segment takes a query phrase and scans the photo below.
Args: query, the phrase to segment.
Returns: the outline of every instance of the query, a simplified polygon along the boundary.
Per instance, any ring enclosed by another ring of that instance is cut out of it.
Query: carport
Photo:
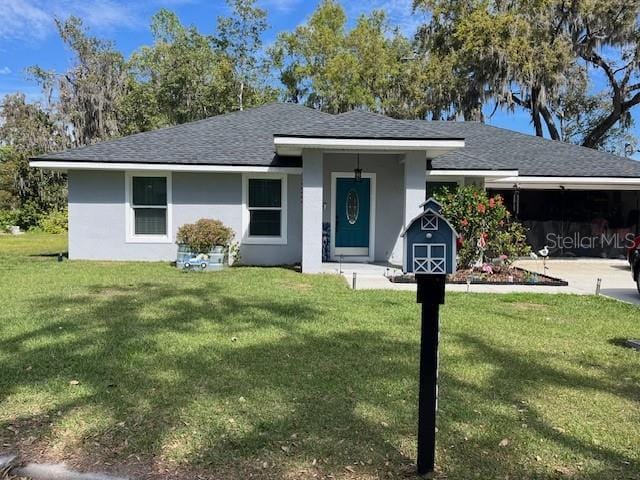
[[[640,185],[603,185],[546,183],[532,184],[519,183],[508,189],[496,188],[498,182],[493,182],[488,189],[490,193],[499,194],[503,197],[514,215],[526,228],[528,243],[537,251],[547,245],[552,257],[593,257],[617,259],[626,258],[626,250],[633,238],[640,234]]]

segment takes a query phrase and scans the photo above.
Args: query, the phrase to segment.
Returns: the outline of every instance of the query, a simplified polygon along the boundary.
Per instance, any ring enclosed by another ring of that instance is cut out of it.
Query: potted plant
[[[210,219],[201,219],[194,223],[182,225],[177,232],[178,254],[176,265],[180,268],[186,269],[219,270],[225,267],[228,263],[228,254],[230,243],[234,236],[234,231],[218,220]]]

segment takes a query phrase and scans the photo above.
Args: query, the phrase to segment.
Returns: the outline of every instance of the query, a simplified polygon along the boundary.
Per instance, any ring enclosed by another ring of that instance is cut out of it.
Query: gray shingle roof
[[[235,112],[175,126],[137,134],[63,152],[38,156],[37,160],[83,161],[103,162],[223,165],[291,166],[300,166],[300,158],[280,157],[275,155],[273,137],[275,131],[293,128],[331,115],[299,105],[275,103],[239,112]]]
[[[344,138],[355,139],[359,138],[380,139],[443,139],[462,138],[451,134],[444,129],[431,129],[427,122],[404,122],[374,113],[356,110],[337,115],[331,115],[303,125],[299,125],[291,129],[276,132],[275,136],[286,136],[306,138]]]
[[[567,176],[596,177],[640,177],[640,162],[612,154],[562,142],[529,135],[476,122],[427,122],[431,129],[465,137],[465,149],[448,153],[433,160],[434,169],[518,170],[520,176]],[[424,123],[424,121],[406,121],[411,124]]]
[[[276,103],[240,112],[236,112],[190,123],[138,134],[64,152],[41,155],[37,160],[218,165],[301,166],[301,158],[276,156],[274,152],[274,136],[411,139],[441,139],[464,138],[465,148],[434,159],[433,164],[436,169],[481,170],[518,170],[520,175],[541,176],[640,177],[640,163],[611,154],[564,143],[532,136],[473,122],[435,122],[416,120],[396,120],[377,114],[356,111],[338,115],[329,115],[300,105]]]

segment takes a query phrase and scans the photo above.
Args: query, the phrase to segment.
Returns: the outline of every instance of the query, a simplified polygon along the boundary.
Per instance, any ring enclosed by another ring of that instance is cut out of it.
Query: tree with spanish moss
[[[441,110],[463,115],[467,119],[482,119],[484,106],[489,103],[510,110],[521,108],[529,113],[536,135],[545,136],[545,130],[552,139],[563,139],[562,127],[568,122],[580,123],[581,136],[571,136],[572,141],[591,148],[621,149],[619,144],[627,140],[632,121],[631,111],[640,101],[640,49],[638,45],[640,30],[637,20],[640,9],[640,0],[552,0],[503,2],[496,0],[414,0],[415,8],[428,12],[431,20],[418,31],[419,54],[430,65],[438,64],[449,65],[451,73],[444,69],[441,83],[445,93],[437,98]],[[575,109],[567,108],[567,103],[576,101],[586,109],[580,112],[581,119],[575,119]],[[605,78],[605,86],[599,89],[591,79],[595,70]],[[587,78],[587,87],[576,90],[575,78]]]
[[[0,117],[3,121],[0,125],[0,194],[0,209],[17,209],[31,202],[37,210],[62,209],[66,204],[66,178],[64,174],[40,169],[29,168],[29,158],[36,155],[66,148],[71,145],[71,139],[59,122],[48,112],[38,104],[27,102],[23,93],[6,95],[0,104]]]
[[[126,90],[127,78],[125,61],[121,53],[116,50],[113,43],[89,35],[78,17],[69,17],[66,21],[56,19],[56,25],[61,39],[73,54],[73,65],[65,72],[46,71],[36,66],[30,68],[29,72],[41,85],[47,98],[55,103],[56,120],[63,123],[71,134],[73,146],[82,146],[120,135],[119,107]]]

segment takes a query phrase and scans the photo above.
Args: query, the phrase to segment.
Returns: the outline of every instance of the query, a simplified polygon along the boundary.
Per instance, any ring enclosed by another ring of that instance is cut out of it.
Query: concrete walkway
[[[640,295],[632,278],[629,263],[625,260],[597,259],[553,259],[546,262],[546,274],[567,281],[569,286],[587,294],[595,294],[598,278],[602,279],[600,293],[603,295],[640,306]],[[518,267],[544,274],[543,260],[523,260],[516,263]]]
[[[623,301],[640,305],[640,297],[633,282],[627,262],[622,260],[581,259],[559,260],[546,261],[546,274],[567,281],[570,285],[563,287],[524,285],[447,285],[447,291],[482,293],[526,293],[575,294],[582,295],[595,294],[597,279],[602,278],[601,294]],[[393,284],[385,276],[401,273],[400,270],[382,265],[351,263],[324,263],[323,272],[343,275],[349,286],[353,287],[353,274],[356,274],[356,289],[384,289],[416,291],[416,284]],[[516,263],[519,267],[542,274],[544,269],[542,260],[524,260]]]

